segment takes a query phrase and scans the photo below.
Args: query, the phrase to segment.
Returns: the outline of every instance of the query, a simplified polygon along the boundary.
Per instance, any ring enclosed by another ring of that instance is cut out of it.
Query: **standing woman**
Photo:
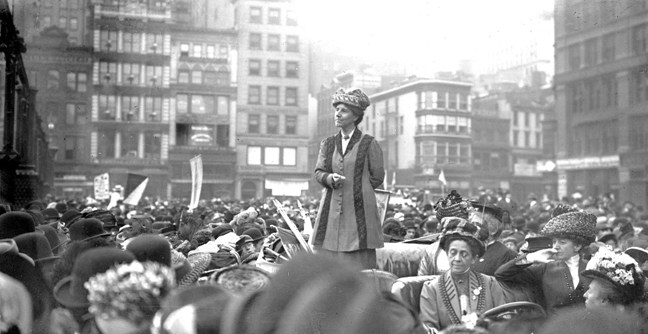
[[[308,241],[315,251],[335,256],[361,265],[363,269],[371,269],[376,267],[376,248],[384,247],[380,217],[377,207],[374,189],[378,188],[383,182],[385,175],[382,150],[378,143],[372,136],[363,133],[356,127],[363,119],[365,109],[370,105],[369,97],[361,90],[356,88],[340,89],[333,96],[333,106],[335,110],[335,125],[341,130],[337,134],[322,141],[314,174],[316,179],[324,188],[313,234]]]
[[[585,248],[595,240],[596,230],[596,216],[583,212],[574,212],[559,206],[554,210],[553,217],[542,229],[541,234],[553,239],[553,247],[517,257],[502,266],[496,271],[495,276],[500,281],[525,285],[531,288],[539,288],[544,296],[544,306],[550,316],[556,315],[562,309],[569,307],[582,307],[585,303],[584,293],[587,283],[581,273],[586,269],[587,262],[582,256]]]

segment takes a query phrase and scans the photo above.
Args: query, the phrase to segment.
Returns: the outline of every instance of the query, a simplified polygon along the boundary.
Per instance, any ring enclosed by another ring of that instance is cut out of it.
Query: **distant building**
[[[67,34],[67,41],[71,46],[91,45],[92,41],[92,32],[91,22],[92,16],[90,11],[91,1],[87,0],[36,0],[32,1],[24,0],[13,0],[13,5],[15,8],[14,17],[16,25],[28,46],[40,35],[43,30],[53,26],[58,27]],[[122,7],[126,7],[127,3],[135,2],[137,1],[110,1],[111,5]]]
[[[560,198],[580,191],[584,196],[597,196],[613,193],[619,201],[629,201],[645,206],[648,202],[648,127],[648,60],[648,24],[646,18],[648,8],[645,1],[620,2],[616,1],[591,2],[570,0],[555,2],[555,43],[556,65],[555,87],[558,143],[557,162],[558,192]]]
[[[237,160],[236,197],[244,199],[289,195],[298,196],[308,189],[312,171],[308,167],[308,150],[309,130],[308,125],[309,47],[296,19],[291,3],[287,1],[242,0],[236,2],[236,25],[238,29],[238,62],[240,69],[237,74],[238,92],[237,103],[236,136]]]
[[[472,149],[472,109],[470,92],[472,84],[463,82],[412,78],[410,82],[405,82],[400,85],[371,95],[372,105],[367,110],[359,129],[374,136],[379,142],[383,150],[387,175],[387,187],[404,188],[416,188],[420,190],[428,190],[431,195],[436,197],[451,189],[456,189],[459,193],[468,195],[471,189],[472,167],[471,163]],[[442,170],[448,184],[443,189],[439,177]]]

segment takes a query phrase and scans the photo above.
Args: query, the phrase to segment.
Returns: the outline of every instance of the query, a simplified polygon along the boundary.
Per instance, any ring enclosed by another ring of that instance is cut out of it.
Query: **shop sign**
[[[576,158],[570,159],[559,159],[556,161],[558,169],[567,170],[587,169],[598,168],[610,168],[619,167],[619,158],[618,154],[613,156],[595,157]]]
[[[541,176],[541,173],[538,172],[535,165],[523,163],[517,163],[515,164],[514,165],[514,175],[517,176],[526,176],[528,177]]]

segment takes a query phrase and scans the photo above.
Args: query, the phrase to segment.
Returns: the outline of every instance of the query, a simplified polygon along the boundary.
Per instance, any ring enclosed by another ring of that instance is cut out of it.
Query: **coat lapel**
[[[345,151],[344,154],[345,155],[352,150],[353,146],[359,141],[362,135],[362,132],[358,129],[356,128],[352,135]]]
[[[340,155],[343,155],[342,146],[342,137],[341,132],[338,132],[336,136],[335,137],[335,145],[337,152],[339,152]]]
[[[456,316],[460,319],[461,312],[458,293],[456,290],[454,282],[450,274],[450,270],[444,274],[445,278],[444,283],[444,287],[442,287],[445,291],[448,297],[448,299],[452,307],[452,311]]]

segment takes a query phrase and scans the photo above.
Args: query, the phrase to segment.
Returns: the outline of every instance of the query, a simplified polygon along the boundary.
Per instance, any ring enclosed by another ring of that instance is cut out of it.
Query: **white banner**
[[[193,209],[197,208],[200,198],[202,188],[203,178],[203,167],[202,158],[200,154],[190,160],[190,164],[192,177],[192,184],[191,199],[189,209],[193,210]]]
[[[99,175],[94,178],[94,198],[97,200],[104,200],[110,198],[109,181],[109,176],[108,172],[103,174]]]

